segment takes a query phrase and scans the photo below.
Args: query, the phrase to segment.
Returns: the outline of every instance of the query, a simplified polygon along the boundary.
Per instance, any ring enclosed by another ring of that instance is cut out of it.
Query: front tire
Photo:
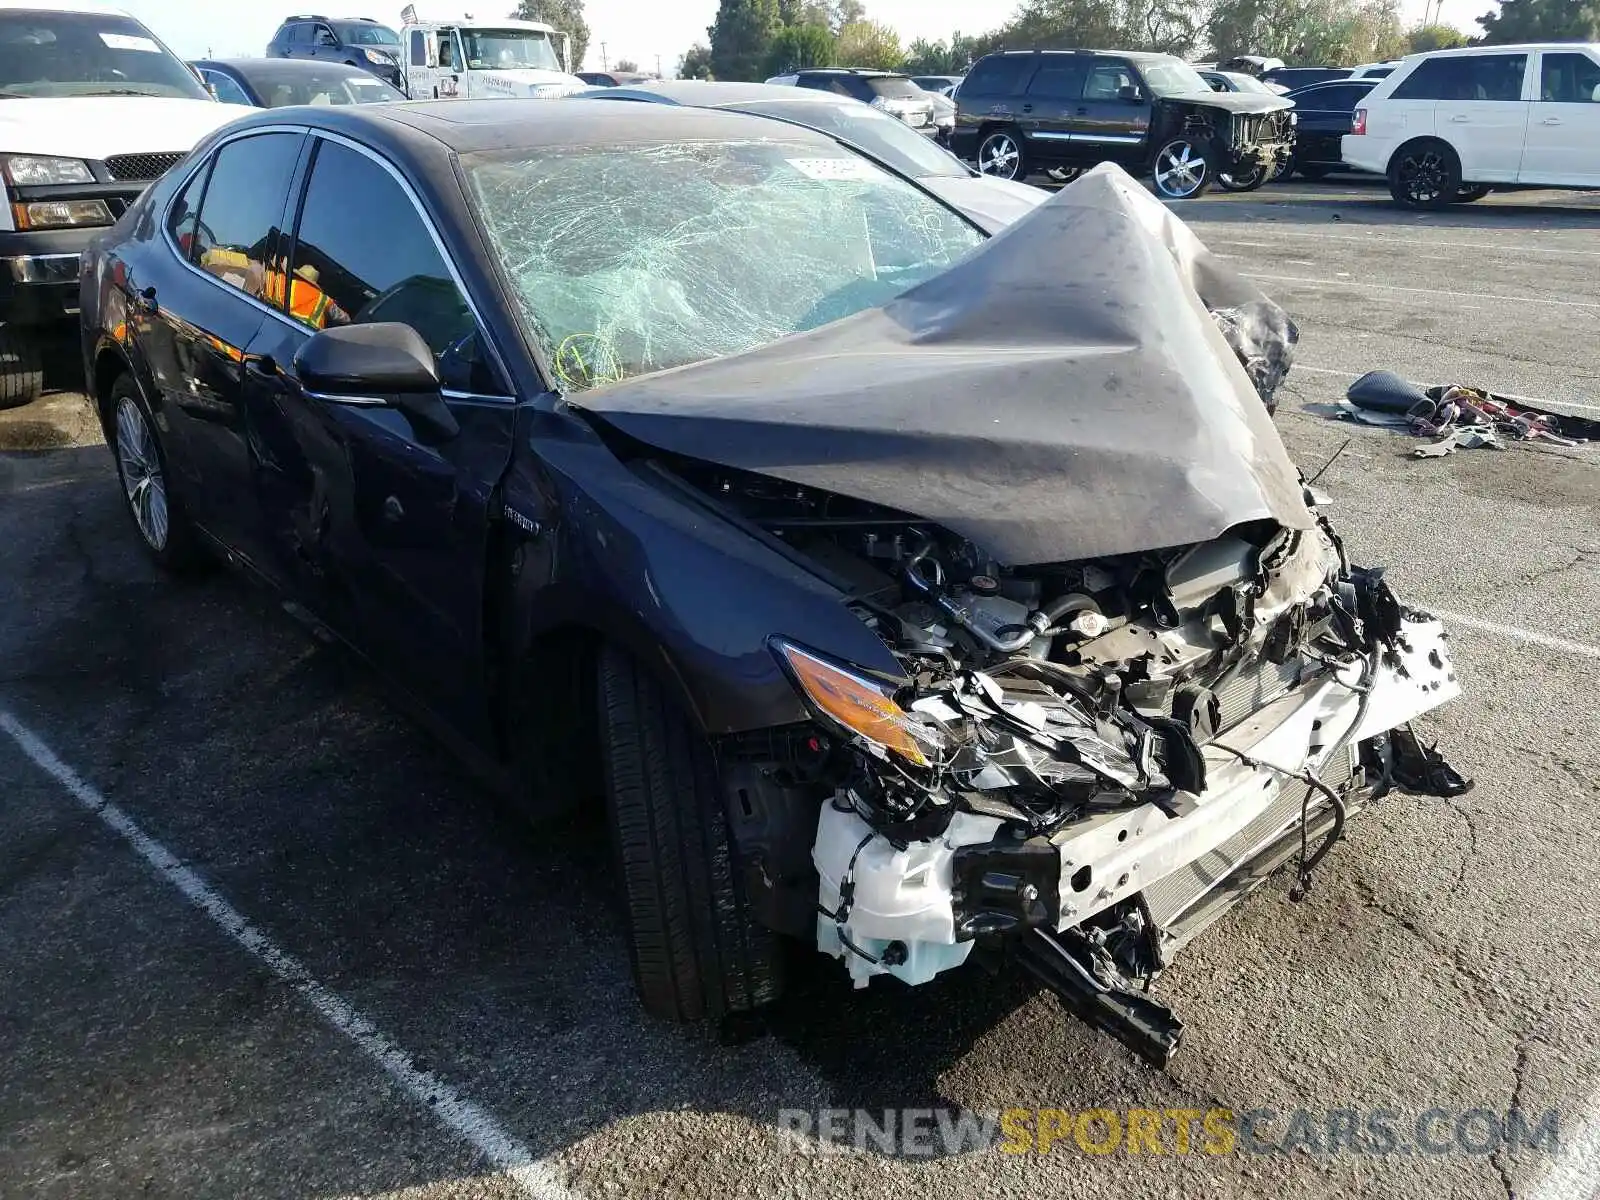
[[[1018,135],[1010,129],[996,129],[988,133],[980,144],[977,159],[977,167],[981,174],[1007,180],[1023,180],[1027,174],[1026,158]]]
[[[24,406],[38,398],[43,389],[43,373],[42,356],[38,340],[28,329],[7,324],[0,326],[0,410]]]
[[[735,860],[713,755],[707,741],[671,701],[660,684],[623,651],[607,645],[600,654],[598,687],[608,816],[626,908],[629,950],[636,986],[645,1010],[657,1017],[685,1022],[751,1010],[775,1000],[781,991],[781,949],[777,936],[754,921]]]
[[[171,474],[152,413],[131,376],[125,373],[112,384],[108,404],[111,446],[131,518],[149,555],[164,569],[174,573],[188,573],[205,564],[199,534],[170,489]]]
[[[1217,184],[1228,192],[1247,192],[1259,189],[1272,177],[1272,171],[1265,166],[1257,165],[1244,172],[1238,173],[1219,173],[1216,177]]]
[[[1152,170],[1152,179],[1157,192],[1163,199],[1178,200],[1196,198],[1203,194],[1213,182],[1214,174],[1202,144],[1197,139],[1187,136],[1180,136],[1167,141],[1156,154]]]
[[[1440,210],[1455,202],[1462,185],[1460,160],[1454,150],[1445,143],[1434,140],[1424,140],[1401,147],[1392,158],[1387,172],[1390,191],[1395,202],[1403,207],[1426,210]]]

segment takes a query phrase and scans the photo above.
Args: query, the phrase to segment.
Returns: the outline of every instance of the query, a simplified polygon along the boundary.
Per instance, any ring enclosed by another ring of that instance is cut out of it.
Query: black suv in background
[[[955,95],[958,110],[950,147],[985,174],[1019,180],[1039,171],[1084,168],[1111,160],[1138,174],[1149,172],[1160,195],[1173,200],[1198,196],[1215,181],[1234,191],[1258,187],[1291,159],[1294,136],[1293,105],[1276,95],[1212,92],[1193,66],[1173,56],[1135,51],[1003,51],[978,60]]]
[[[339,62],[365,70],[402,91],[406,91],[400,59],[400,40],[393,30],[369,18],[333,18],[317,15],[302,15],[285,20],[267,47],[266,57],[289,58]]]

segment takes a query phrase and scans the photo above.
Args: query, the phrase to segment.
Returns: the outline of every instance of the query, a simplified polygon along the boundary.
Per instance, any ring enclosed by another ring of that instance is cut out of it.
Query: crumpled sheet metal
[[[942,525],[1011,565],[1052,563],[1205,542],[1244,522],[1265,519],[1295,530],[1314,526],[1296,471],[1249,376],[1208,310],[1264,301],[1260,291],[1206,251],[1194,234],[1123,170],[1105,165],[1092,170],[953,267],[882,305],[752,351],[599,387],[571,398],[574,404],[647,445],[879,504]]]

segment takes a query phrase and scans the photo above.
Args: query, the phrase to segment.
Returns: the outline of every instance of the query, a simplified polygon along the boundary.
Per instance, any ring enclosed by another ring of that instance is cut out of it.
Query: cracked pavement
[[[1551,1163],[1541,1152],[1087,1156],[1065,1143],[1047,1155],[822,1153],[778,1131],[778,1110],[818,1107],[1274,1109],[1338,1109],[1558,1111],[1569,1130],[1600,1080],[1600,987],[1590,966],[1600,914],[1600,714],[1594,700],[1595,663],[1474,627],[1453,631],[1465,695],[1423,724],[1476,789],[1450,801],[1394,795],[1364,811],[1297,905],[1282,873],[1192,945],[1155,988],[1187,1022],[1185,1046],[1163,1074],[1076,1023],[1025,980],[960,971],[921,989],[851,989],[836,963],[807,960],[762,1034],[729,1045],[706,1029],[672,1029],[642,1018],[630,993],[601,824],[589,817],[531,831],[500,811],[339,652],[316,643],[270,599],[225,576],[194,584],[165,582],[139,555],[104,448],[80,398],[61,393],[0,421],[0,704],[412,1056],[499,1120],[582,1196],[1109,1196],[1550,1198],[1539,1191]],[[0,1192],[47,1196],[511,1196],[515,1189],[175,893],[2,736],[0,740],[0,1160]],[[1393,212],[1370,187],[1279,189],[1182,207],[1203,239],[1245,271],[1302,280],[1267,285],[1302,325],[1301,366],[1283,396],[1278,423],[1298,464],[1322,475],[1337,526],[1358,561],[1386,563],[1403,598],[1559,638],[1600,644],[1600,453],[1519,446],[1414,462],[1410,438],[1328,419],[1349,377],[1369,369],[1600,406],[1600,213],[1502,198],[1428,217]],[[1439,289],[1431,297],[1362,285]]]

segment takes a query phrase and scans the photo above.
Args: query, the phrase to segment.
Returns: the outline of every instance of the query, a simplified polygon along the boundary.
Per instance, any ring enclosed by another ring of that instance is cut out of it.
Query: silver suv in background
[[[935,132],[935,103],[932,95],[921,88],[908,77],[897,73],[857,68],[802,69],[801,71],[768,79],[768,84],[793,86],[831,92],[858,100],[897,118],[913,128],[930,135]]]

